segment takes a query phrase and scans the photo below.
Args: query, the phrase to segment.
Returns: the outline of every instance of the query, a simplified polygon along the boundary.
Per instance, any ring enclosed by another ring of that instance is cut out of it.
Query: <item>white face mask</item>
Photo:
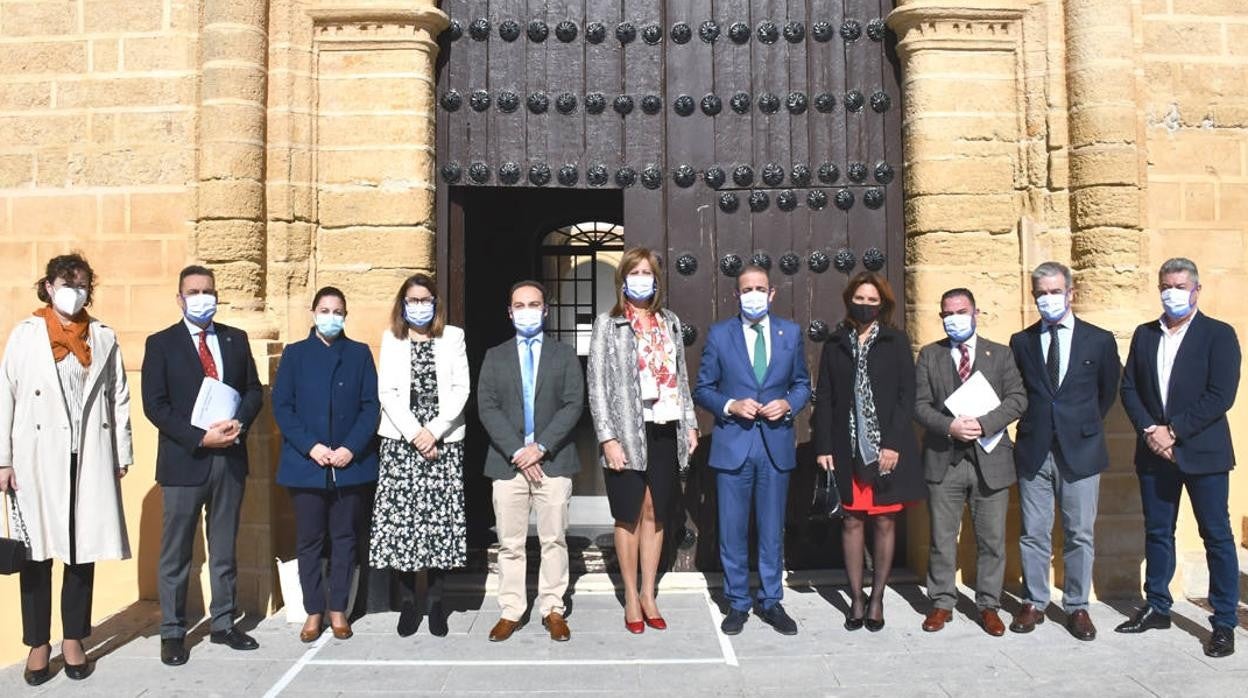
[[[744,317],[749,320],[759,320],[767,314],[769,307],[769,293],[762,291],[750,291],[740,295],[739,300],[741,311]]]
[[[202,324],[211,320],[217,309],[217,299],[215,295],[208,293],[201,293],[184,297],[186,318],[193,322]]]
[[[416,327],[424,327],[429,325],[432,321],[435,315],[435,304],[431,303],[409,303],[405,305],[405,318],[408,323]]]
[[[1191,291],[1186,289],[1173,288],[1169,288],[1161,291],[1161,299],[1165,314],[1173,319],[1181,319],[1186,317],[1192,312],[1191,299]]]
[[[653,276],[641,274],[634,274],[626,277],[623,291],[626,297],[632,300],[639,301],[646,301],[653,297],[655,290],[655,280]]]
[[[539,308],[529,308],[512,309],[512,316],[513,324],[518,334],[523,337],[532,337],[541,332],[544,324],[543,309]]]
[[[955,342],[961,343],[967,340],[973,335],[975,327],[973,314],[955,314],[947,315],[943,320],[944,329],[949,337]]]
[[[85,307],[87,297],[87,290],[63,286],[56,290],[52,297],[52,304],[62,315],[73,318]]]
[[[1042,317],[1046,322],[1053,323],[1057,322],[1065,316],[1067,311],[1066,294],[1045,294],[1038,297],[1036,300],[1037,309]]]

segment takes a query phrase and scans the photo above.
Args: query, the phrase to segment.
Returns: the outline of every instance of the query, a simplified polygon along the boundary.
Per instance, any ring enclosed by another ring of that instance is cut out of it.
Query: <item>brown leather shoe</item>
[[[1024,605],[1020,611],[1015,615],[1013,621],[1008,628],[1013,632],[1023,634],[1032,632],[1035,628],[1035,626],[1043,623],[1045,619],[1044,613],[1032,604],[1029,603]]]
[[[552,612],[542,619],[543,625],[549,632],[551,639],[558,642],[568,641],[570,638],[570,628],[561,614],[557,612]]]
[[[987,633],[995,637],[999,637],[1004,635],[1006,628],[996,609],[982,609],[980,614],[982,627]]]
[[[501,618],[490,631],[489,638],[490,642],[500,642],[509,639],[515,631],[520,625],[519,621],[514,621],[503,618]]]
[[[935,608],[927,614],[921,628],[926,632],[937,632],[943,629],[947,623],[951,621],[953,617],[952,611],[948,609]]]
[[[353,636],[353,632],[349,624],[339,625],[331,625],[332,633],[334,638],[341,640],[349,639]]]
[[[1084,641],[1090,641],[1095,639],[1097,634],[1096,629],[1086,610],[1077,610],[1069,615],[1067,619],[1066,626],[1069,632],[1077,639]]]
[[[323,633],[322,617],[319,613],[309,616],[301,630],[299,636],[302,643],[310,643],[316,641]]]

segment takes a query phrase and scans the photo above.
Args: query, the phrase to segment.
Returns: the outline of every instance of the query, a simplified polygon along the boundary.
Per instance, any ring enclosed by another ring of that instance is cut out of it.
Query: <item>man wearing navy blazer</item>
[[[1164,311],[1161,318],[1139,325],[1133,335],[1120,392],[1124,408],[1137,434],[1135,459],[1145,522],[1145,606],[1115,630],[1128,634],[1170,627],[1171,596],[1168,589],[1176,567],[1174,532],[1183,489],[1187,490],[1205,548],[1209,575],[1208,599],[1213,608],[1212,634],[1203,651],[1213,658],[1233,654],[1239,577],[1236,547],[1228,513],[1229,472],[1235,465],[1230,429],[1226,414],[1233,405],[1239,383],[1241,352],[1236,334],[1231,326],[1200,313],[1197,308],[1201,287],[1196,265],[1186,258],[1172,258],[1161,265],[1158,286]]]
[[[727,635],[742,631],[750,609],[748,540],[752,502],[758,536],[758,564],[761,587],[757,595],[759,617],[785,635],[797,634],[797,625],[781,607],[785,508],[790,472],[796,467],[795,415],[805,407],[811,395],[809,373],[805,362],[802,331],[793,321],[769,315],[769,305],[775,294],[766,270],[750,264],[736,278],[740,314],[714,324],[708,331],[693,400],[716,418],[708,464],[716,471],[720,554],[724,573],[723,589],[731,609],[720,626]]]
[[[245,331],[213,322],[217,299],[213,271],[193,264],[180,273],[178,300],[184,318],[172,326],[148,337],[142,368],[142,396],[144,413],[159,431],[155,479],[162,487],[163,514],[158,586],[162,613],[162,662],[175,667],[187,661],[184,639],[187,627],[185,604],[196,526],[204,509],[211,585],[211,641],[239,650],[256,649],[256,641],[233,626],[236,592],[235,548],[248,465],[245,438],[262,405],[262,390]],[[191,425],[192,410],[205,377],[217,378],[237,391],[243,400],[234,418],[216,423],[206,430]]]
[[[1040,264],[1031,274],[1032,293],[1042,320],[1013,335],[1009,343],[1028,393],[1028,408],[1018,423],[1014,459],[1018,479],[1022,524],[1020,543],[1025,603],[1009,627],[1013,632],[1027,633],[1044,620],[1044,612],[1050,600],[1049,576],[1055,508],[1060,509],[1064,541],[1063,604],[1068,632],[1081,641],[1095,640],[1096,629],[1088,613],[1094,554],[1094,532],[1098,506],[1100,475],[1110,464],[1102,421],[1116,399],[1121,367],[1113,334],[1075,317],[1071,304],[1073,287],[1070,268],[1054,261]]]

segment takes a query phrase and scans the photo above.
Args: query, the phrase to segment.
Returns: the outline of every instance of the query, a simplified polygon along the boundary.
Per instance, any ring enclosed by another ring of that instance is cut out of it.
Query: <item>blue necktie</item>
[[[521,339],[525,349],[522,365],[522,380],[525,439],[526,444],[531,442],[534,431],[534,402],[535,386],[534,375],[535,371],[533,351],[533,344],[538,340],[535,338]]]

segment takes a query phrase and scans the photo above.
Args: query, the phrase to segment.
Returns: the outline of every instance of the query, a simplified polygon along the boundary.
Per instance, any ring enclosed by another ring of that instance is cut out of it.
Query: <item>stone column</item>
[[[265,130],[268,3],[255,0],[204,0],[200,18],[200,94],[198,135],[199,147],[196,234],[192,256],[214,268],[218,276],[218,287],[224,304],[253,316],[240,323],[255,331],[260,331],[260,314],[264,310],[265,224]]]
[[[1145,237],[1142,182],[1145,178],[1142,126],[1137,94],[1134,11],[1132,0],[1065,0],[1071,213],[1071,257],[1076,289],[1075,308],[1080,317],[1116,333],[1123,361],[1133,328],[1144,319],[1139,308],[1158,307],[1147,299],[1153,284]],[[1110,446],[1111,469],[1102,476],[1094,583],[1095,594],[1102,599],[1137,595],[1140,587],[1143,553],[1142,516],[1133,464],[1134,434],[1120,406],[1115,406],[1106,424]]]
[[[1023,0],[911,0],[901,3],[887,20],[899,38],[898,53],[902,61],[905,210],[907,329],[918,345],[943,336],[937,316],[940,293],[953,286],[966,286],[975,292],[981,313],[979,325],[985,335],[1002,343],[1021,325],[1019,283],[1021,276],[1019,226],[1027,201],[1027,126],[1023,58],[1023,18],[1030,4]],[[926,507],[914,507],[907,519],[908,558],[919,573],[925,572],[929,538]],[[1016,536],[1017,514],[1011,514],[1011,536]],[[1017,561],[1012,554],[1010,576],[1017,575]],[[963,561],[973,560],[973,550],[963,549]]]

